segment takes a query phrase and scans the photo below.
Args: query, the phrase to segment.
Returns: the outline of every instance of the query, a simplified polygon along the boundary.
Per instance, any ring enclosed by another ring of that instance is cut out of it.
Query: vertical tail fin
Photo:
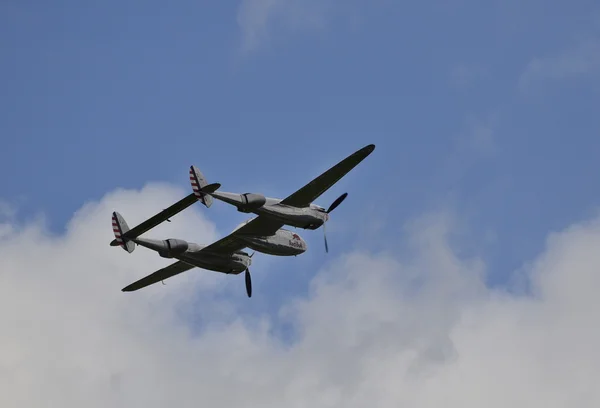
[[[116,243],[129,253],[133,252],[135,248],[135,243],[126,239],[124,236],[129,230],[129,227],[121,215],[117,212],[113,212],[112,219],[112,225]]]
[[[189,176],[191,185],[194,193],[198,199],[200,201],[208,208],[212,205],[213,201],[213,197],[208,194],[201,192],[208,184],[204,176],[196,166],[190,166]]]

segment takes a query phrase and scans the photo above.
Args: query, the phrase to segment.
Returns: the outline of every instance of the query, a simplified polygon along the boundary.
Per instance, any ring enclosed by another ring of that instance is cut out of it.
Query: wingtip
[[[136,291],[145,287],[144,285],[140,286],[140,282],[138,281],[133,283],[132,283],[121,290],[123,292],[131,292]]]
[[[370,144],[368,145],[367,145],[355,152],[355,155],[365,158],[371,154],[375,149],[375,145],[374,144]]]

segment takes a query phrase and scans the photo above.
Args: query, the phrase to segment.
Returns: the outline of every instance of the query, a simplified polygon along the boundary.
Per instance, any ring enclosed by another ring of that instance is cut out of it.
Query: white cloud
[[[4,327],[0,342],[0,406],[21,407],[58,406],[65,407],[196,406],[325,407],[525,407],[600,407],[600,391],[596,385],[600,372],[600,322],[597,289],[600,285],[600,220],[574,226],[549,238],[546,250],[527,269],[534,295],[526,297],[484,287],[485,264],[479,259],[461,259],[450,246],[453,219],[446,217],[428,217],[410,224],[407,233],[412,245],[409,259],[392,254],[351,253],[334,260],[313,279],[309,299],[290,299],[282,311],[298,333],[295,343],[287,346],[269,334],[272,323],[266,316],[246,321],[222,315],[221,306],[229,313],[236,306],[211,300],[210,294],[240,279],[197,269],[135,293],[120,293],[121,287],[169,262],[140,247],[132,254],[107,246],[111,239],[110,212],[116,208],[132,226],[186,193],[163,185],[150,185],[140,192],[120,191],[109,194],[99,203],[89,203],[71,219],[66,236],[51,237],[39,225],[13,226],[15,234],[0,241],[0,318]],[[197,205],[147,235],[158,237],[175,236],[208,243],[217,237],[214,226],[198,214],[207,210]],[[201,334],[193,333],[177,313],[197,291],[207,295],[195,303],[206,323]]]
[[[335,0],[242,0],[237,13],[237,21],[241,31],[243,52],[250,52],[270,41],[273,32],[281,33],[285,31],[309,30],[322,29],[325,25],[329,12]]]
[[[16,210],[14,206],[15,205],[10,204],[9,202],[0,200],[0,218],[13,218],[16,214]]]
[[[560,80],[587,75],[596,75],[600,73],[600,37],[589,38],[570,49],[567,49],[557,54],[544,57],[534,57],[528,64],[519,79],[519,86],[521,90],[525,90],[534,84],[539,81],[554,80]]]

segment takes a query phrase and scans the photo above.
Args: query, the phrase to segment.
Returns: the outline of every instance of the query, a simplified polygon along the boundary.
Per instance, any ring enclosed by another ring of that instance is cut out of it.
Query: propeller
[[[246,269],[245,274],[245,281],[247,294],[250,299],[252,292],[252,286],[251,277],[249,269]]]
[[[336,199],[329,207],[326,211],[326,214],[329,214],[331,212],[341,204],[347,197],[348,193],[344,193]],[[324,241],[325,245],[326,253],[328,253],[328,245],[326,235],[326,222],[329,218],[327,217],[325,222],[323,223]]]
[[[250,299],[252,292],[252,285],[250,272],[248,268],[247,268],[245,272],[245,282],[247,294]],[[252,258],[255,253],[254,251],[250,256],[249,254],[249,258]]]
[[[327,223],[324,223],[323,226],[324,237],[324,241],[325,245],[326,253],[328,253],[328,245],[326,235],[326,231],[325,224]]]
[[[348,194],[349,193],[344,193],[336,199],[330,206],[327,210],[326,213],[328,214],[331,212],[345,200]]]

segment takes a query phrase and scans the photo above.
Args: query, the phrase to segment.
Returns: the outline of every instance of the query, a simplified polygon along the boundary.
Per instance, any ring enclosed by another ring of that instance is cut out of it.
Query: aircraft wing
[[[181,261],[178,261],[147,276],[133,283],[122,289],[123,292],[128,292],[135,291],[168,278],[189,270],[194,268],[195,266],[186,263]]]
[[[187,208],[197,201],[197,197],[192,193],[169,207],[123,234],[123,238],[134,238],[139,236]],[[111,246],[115,246],[119,245],[115,239],[110,244]]]
[[[232,253],[236,251],[241,250],[247,247],[246,243],[239,238],[243,235],[258,236],[269,236],[275,234],[276,231],[281,228],[284,224],[270,219],[263,216],[259,216],[252,219],[240,228],[237,229],[225,237],[202,249],[202,252],[206,251],[221,254]]]
[[[308,206],[362,161],[375,149],[375,144],[370,144],[355,152],[301,188],[284,199],[279,203],[300,208]]]

